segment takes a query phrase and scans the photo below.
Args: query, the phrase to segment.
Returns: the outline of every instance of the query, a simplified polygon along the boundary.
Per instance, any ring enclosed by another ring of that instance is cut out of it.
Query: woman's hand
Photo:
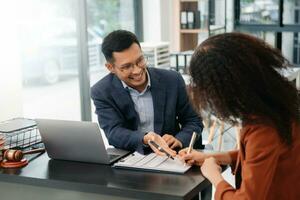
[[[201,171],[203,175],[204,176],[216,187],[218,183],[225,179],[221,176],[221,168],[218,164],[215,158],[211,157],[206,159],[205,160],[201,167]]]
[[[200,166],[208,156],[207,154],[193,150],[189,153],[188,152],[188,148],[186,148],[182,150],[178,153],[180,159],[186,162],[187,164],[192,165],[196,165]]]

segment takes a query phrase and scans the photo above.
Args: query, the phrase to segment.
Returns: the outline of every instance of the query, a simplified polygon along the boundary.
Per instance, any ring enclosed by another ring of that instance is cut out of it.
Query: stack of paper
[[[134,169],[150,171],[162,171],[176,173],[180,173],[182,174],[186,172],[190,167],[190,166],[184,164],[183,162],[176,158],[174,160],[165,156],[159,156],[154,153],[152,153],[148,155],[144,155],[137,153],[139,152],[134,152],[136,153],[131,154],[114,164],[113,167],[118,168],[123,168]]]

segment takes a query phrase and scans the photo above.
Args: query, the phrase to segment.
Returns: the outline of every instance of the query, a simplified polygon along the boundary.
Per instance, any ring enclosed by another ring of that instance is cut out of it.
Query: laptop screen
[[[42,141],[44,142],[47,153],[50,158],[57,159],[74,161],[87,162],[106,164],[111,164],[110,159],[106,149],[98,124],[93,122],[69,121],[64,120],[42,119],[36,119],[37,125],[41,135]],[[129,153],[126,151],[120,151],[121,157]]]

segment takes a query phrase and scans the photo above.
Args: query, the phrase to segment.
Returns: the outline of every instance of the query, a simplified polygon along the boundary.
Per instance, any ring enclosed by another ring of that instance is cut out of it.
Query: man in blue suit
[[[182,77],[177,72],[154,68],[147,68],[147,59],[143,54],[139,42],[134,34],[128,31],[122,30],[116,30],[105,37],[102,46],[102,51],[107,61],[106,66],[111,73],[96,83],[91,89],[92,97],[96,108],[96,112],[100,126],[104,131],[110,144],[118,148],[144,153],[149,153],[151,149],[158,154],[163,154],[148,141],[154,141],[170,154],[175,156],[177,149],[188,147],[193,131],[198,134],[197,140],[194,146],[196,148],[203,148],[201,134],[203,127],[200,117],[196,114],[191,105],[188,98],[184,81]]]

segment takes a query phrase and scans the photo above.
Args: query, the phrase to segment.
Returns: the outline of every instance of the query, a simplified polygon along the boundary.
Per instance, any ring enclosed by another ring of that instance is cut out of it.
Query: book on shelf
[[[195,22],[194,21],[194,12],[192,11],[188,11],[187,14],[187,28],[190,29],[194,29]]]
[[[181,15],[180,19],[181,29],[186,29],[187,27],[187,11],[181,11]]]
[[[199,10],[195,11],[194,12],[194,28],[196,29],[200,29],[201,25],[200,12]]]
[[[191,10],[189,11],[181,11],[181,17],[180,19],[181,29],[199,29],[200,27],[200,12],[199,10],[195,11],[191,11]]]

